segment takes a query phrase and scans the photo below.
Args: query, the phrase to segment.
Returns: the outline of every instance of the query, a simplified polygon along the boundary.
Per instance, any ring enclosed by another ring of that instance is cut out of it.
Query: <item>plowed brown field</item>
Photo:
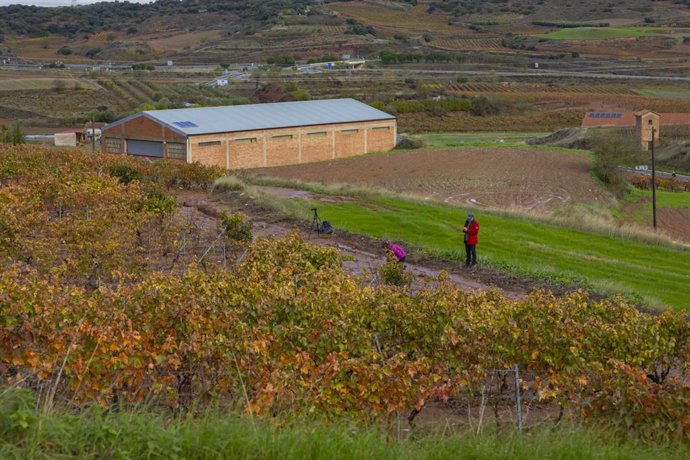
[[[590,175],[591,162],[588,158],[564,152],[556,152],[532,149],[490,148],[465,148],[449,150],[428,150],[406,151],[392,154],[358,157],[327,162],[258,169],[253,172],[277,177],[329,184],[339,183],[384,188],[395,192],[413,195],[432,200],[456,204],[468,204],[474,207],[495,208],[535,211],[552,211],[566,204],[583,203],[608,199],[609,195]]]
[[[658,224],[659,228],[667,233],[673,238],[690,244],[690,209],[686,208],[660,208],[658,211]]]

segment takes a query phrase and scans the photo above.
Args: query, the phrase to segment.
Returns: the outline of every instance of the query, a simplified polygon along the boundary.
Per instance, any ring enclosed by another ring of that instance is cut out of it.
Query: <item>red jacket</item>
[[[471,224],[467,228],[465,236],[465,242],[469,245],[477,245],[478,243],[479,223],[474,219]]]

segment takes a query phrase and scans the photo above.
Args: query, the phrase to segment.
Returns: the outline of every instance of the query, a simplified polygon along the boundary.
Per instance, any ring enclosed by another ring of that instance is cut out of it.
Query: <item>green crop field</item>
[[[690,99],[690,89],[672,88],[641,88],[634,91],[639,94],[644,96],[657,98],[680,99]]]
[[[502,270],[559,284],[578,284],[605,294],[621,293],[650,307],[659,308],[671,307],[678,310],[690,311],[690,300],[687,295],[690,278],[690,249],[677,245],[664,244],[602,231],[578,229],[542,220],[503,213],[478,211],[477,218],[481,225],[480,242],[478,250],[480,263]],[[463,261],[464,253],[461,229],[467,210],[451,206],[380,195],[369,195],[359,201],[325,202],[304,202],[300,208],[305,218],[310,207],[318,206],[321,216],[340,229],[377,238],[398,240],[442,259]],[[279,185],[286,185],[285,181],[261,179]],[[320,193],[324,187],[315,186]]]
[[[526,139],[542,137],[549,133],[521,132],[443,132],[441,133],[429,133],[420,135],[415,137],[423,139],[428,147],[435,148],[441,148],[467,146],[524,146]]]
[[[672,34],[674,31],[670,29],[660,28],[632,27],[578,27],[576,28],[567,28],[539,35],[539,37],[551,39],[566,40],[598,40],[635,37],[648,36],[660,36]]]

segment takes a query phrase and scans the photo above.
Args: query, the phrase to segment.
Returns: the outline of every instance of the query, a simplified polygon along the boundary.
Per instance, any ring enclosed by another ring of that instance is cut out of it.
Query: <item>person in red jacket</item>
[[[463,228],[466,253],[466,267],[477,264],[476,246],[478,242],[479,225],[475,218],[473,213],[469,212]]]

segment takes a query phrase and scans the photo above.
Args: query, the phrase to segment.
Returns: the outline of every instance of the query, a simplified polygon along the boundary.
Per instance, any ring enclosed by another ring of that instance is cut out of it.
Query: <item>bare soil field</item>
[[[366,156],[327,162],[258,169],[251,172],[277,177],[329,184],[345,183],[358,186],[382,188],[431,200],[483,208],[514,209],[524,211],[548,212],[569,204],[609,200],[609,195],[590,175],[591,162],[588,158],[568,153],[539,150],[500,148],[465,148],[461,149],[405,151],[393,154]]]
[[[672,238],[689,243],[690,243],[690,208],[661,208],[657,210],[658,214],[658,225],[660,229],[669,234]]]
[[[690,244],[690,208],[682,208],[657,206],[657,222],[658,230],[676,241]],[[625,217],[625,221],[633,225],[649,228],[652,226],[651,198],[647,198],[633,203],[626,204],[622,209],[622,213]]]

